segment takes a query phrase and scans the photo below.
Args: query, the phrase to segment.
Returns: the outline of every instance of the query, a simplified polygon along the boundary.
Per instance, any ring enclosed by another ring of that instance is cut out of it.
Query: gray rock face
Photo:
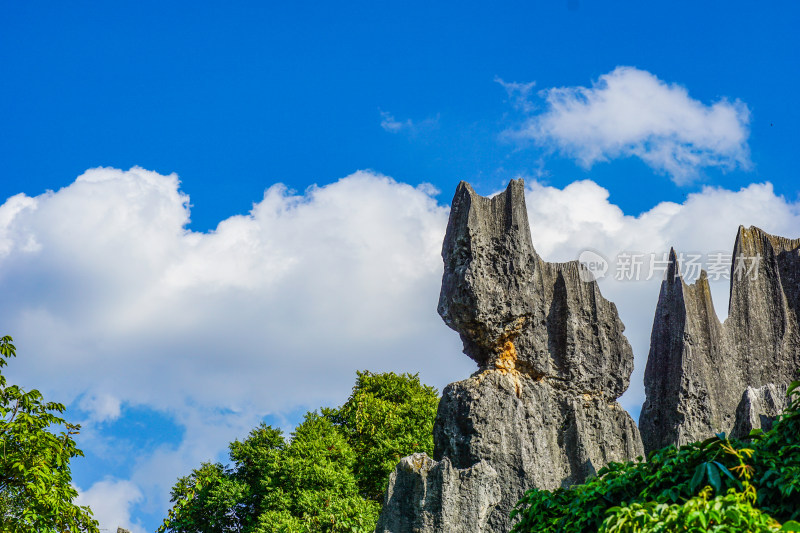
[[[546,377],[579,390],[598,391],[615,399],[627,389],[633,366],[633,356],[615,305],[602,297],[596,282],[584,282],[587,271],[576,261],[564,263],[549,263],[542,260],[533,248],[524,197],[524,182],[512,179],[506,191],[492,198],[481,197],[465,182],[460,183],[455,194],[443,247],[444,272],[438,310],[446,324],[460,334],[466,353],[483,369],[504,367],[512,357],[519,371],[534,378]]]
[[[484,531],[490,515],[501,498],[500,481],[496,472],[487,462],[481,462],[464,469],[455,469],[447,457],[437,463],[422,452],[402,459],[391,475],[383,509],[376,530],[397,533],[412,533],[432,531],[462,531],[451,528],[455,523],[471,527],[463,531]]]
[[[448,385],[443,392],[434,429],[435,460],[419,455],[402,460],[392,476],[377,532],[507,532],[513,527],[508,515],[525,491],[532,488],[551,489],[583,481],[607,462],[632,459],[644,453],[636,424],[616,401],[628,386],[634,359],[615,306],[602,297],[595,281],[583,281],[588,274],[578,262],[545,263],[533,248],[521,180],[512,180],[506,191],[492,198],[479,197],[465,181],[456,190],[443,248],[444,273],[438,310],[445,323],[460,334],[466,354],[478,363],[479,371],[468,379]]]
[[[707,279],[704,272],[694,284],[688,285],[682,280],[674,251],[666,278],[663,282],[655,315],[645,379],[646,398],[640,418],[640,428],[645,448],[649,452],[669,444],[680,445],[705,438],[719,432],[731,433],[737,423],[737,409],[742,401],[742,393],[749,387],[762,387],[769,384],[785,385],[792,381],[800,364],[800,330],[797,325],[800,308],[800,239],[792,240],[770,235],[757,228],[739,227],[733,255],[729,316],[722,325],[714,310]],[[749,403],[751,411],[761,404],[754,399]]]
[[[784,385],[777,386],[772,383],[758,388],[747,387],[737,408],[734,427],[731,433],[733,437],[742,438],[748,436],[753,429],[760,429],[767,431],[771,428],[778,415],[782,413],[788,405],[786,393],[788,387]]]
[[[445,387],[434,427],[435,458],[448,461],[457,469],[468,469],[478,464],[489,464],[500,478],[501,498],[491,511],[484,529],[473,529],[465,522],[462,529],[451,529],[446,531],[509,531],[512,525],[508,515],[521,496],[532,488],[553,489],[583,482],[608,462],[630,460],[644,453],[635,423],[614,399],[600,393],[553,387],[545,377],[538,380],[490,369]]]

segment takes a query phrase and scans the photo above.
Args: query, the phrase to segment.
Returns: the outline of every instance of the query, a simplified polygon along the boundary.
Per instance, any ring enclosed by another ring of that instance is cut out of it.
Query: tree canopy
[[[73,438],[81,427],[68,422],[60,416],[66,408],[61,403],[45,402],[41,393],[35,389],[27,392],[18,386],[8,384],[5,376],[0,373],[0,531],[25,532],[35,531],[43,533],[84,532],[98,532],[98,526],[89,508],[72,503],[78,495],[71,482],[70,459],[84,454],[77,447]],[[16,350],[11,337],[5,336],[0,339],[0,368],[5,367],[9,359],[16,356]],[[64,429],[60,433],[54,430],[60,427]]]
[[[357,381],[347,402],[337,410],[324,410],[325,414],[335,422],[350,443],[359,458],[353,470],[363,496],[381,502],[388,481],[388,477],[402,457],[418,452],[423,452],[433,456],[433,427],[439,399],[437,389],[420,383],[418,375],[386,373],[378,374],[365,371],[357,373]]]
[[[389,474],[401,457],[419,451],[432,452],[432,429],[438,398],[437,390],[421,384],[417,375],[377,374],[359,372],[350,398],[339,409],[323,409],[321,413],[309,412],[287,441],[279,430],[262,423],[242,441],[236,440],[228,446],[231,465],[204,463],[189,475],[179,479],[172,491],[173,506],[159,531],[163,533],[221,533],[226,532],[269,533],[371,533],[374,529]]]

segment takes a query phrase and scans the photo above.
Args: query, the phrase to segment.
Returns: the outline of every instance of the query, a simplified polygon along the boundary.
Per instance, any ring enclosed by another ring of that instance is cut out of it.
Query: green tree
[[[388,477],[402,457],[418,452],[423,452],[433,456],[433,426],[439,400],[436,388],[421,384],[417,374],[373,373],[366,371],[360,371],[351,395],[344,405],[336,410],[323,410],[324,414],[333,420],[342,431],[359,458],[355,465],[355,473],[362,495],[372,500],[381,502],[388,482]]]
[[[52,402],[44,402],[42,394],[37,390],[25,391],[18,386],[8,384],[4,375],[0,374],[0,531],[25,532],[35,531],[44,533],[81,532],[98,532],[98,526],[89,508],[73,504],[77,494],[71,483],[70,459],[84,454],[77,448],[73,438],[80,429],[79,425],[71,424],[59,416],[65,409],[64,405]],[[16,350],[9,335],[0,338],[0,368],[4,367],[10,358],[16,356]],[[52,428],[62,426],[64,430],[56,434]]]
[[[360,371],[352,395],[340,409],[324,409],[322,414],[308,413],[287,442],[279,430],[263,424],[252,430],[245,440],[232,442],[229,447],[231,467],[206,462],[188,476],[180,478],[172,490],[173,507],[159,531],[163,533],[366,533],[374,530],[380,508],[380,502],[389,474],[401,457],[417,451],[433,452],[432,430],[438,399],[435,389],[422,385],[416,375],[376,374]]]
[[[175,504],[159,531],[175,533],[216,533],[239,532],[268,533],[365,533],[373,530],[379,508],[378,504],[360,497],[353,471],[356,456],[351,447],[330,420],[309,412],[292,436],[291,443],[287,444],[279,431],[263,424],[251,431],[247,439],[233,442],[229,447],[233,465],[230,469],[220,464],[205,463],[190,475],[179,479],[172,491],[172,500]]]
[[[179,478],[172,490],[171,494],[174,505],[159,531],[170,531],[176,533],[215,533],[241,531],[241,525],[244,518],[240,512],[241,502],[247,499],[248,487],[238,482],[231,471],[221,464],[204,463],[188,476]]]
[[[289,532],[343,532],[364,533],[373,532],[380,506],[376,503],[365,499],[359,494],[353,468],[359,458],[330,420],[315,413],[309,413],[302,424],[298,426],[275,473],[274,481],[265,493],[266,510],[259,517],[258,533]]]

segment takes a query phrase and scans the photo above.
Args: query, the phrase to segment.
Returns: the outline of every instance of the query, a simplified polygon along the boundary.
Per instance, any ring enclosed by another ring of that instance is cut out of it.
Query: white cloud
[[[88,422],[93,423],[112,421],[120,417],[121,411],[121,405],[119,399],[107,393],[95,393],[84,397],[78,402],[81,409],[88,412],[90,417]]]
[[[398,132],[404,128],[413,128],[413,123],[410,118],[405,121],[399,121],[390,113],[381,111],[381,127],[386,131],[392,133]]]
[[[127,481],[108,478],[93,484],[86,492],[78,489],[79,495],[76,501],[79,505],[87,505],[91,507],[95,519],[98,520],[100,529],[115,532],[119,526],[134,533],[145,533],[145,528],[137,521],[131,519],[131,507],[143,499],[142,493],[136,485]]]
[[[595,163],[621,157],[638,157],[655,170],[669,175],[677,183],[685,183],[694,178],[702,167],[718,167],[724,170],[750,167],[748,140],[749,110],[740,100],[731,101],[724,99],[708,105],[690,97],[686,89],[676,84],[667,84],[649,72],[630,67],[618,67],[602,77],[591,87],[572,87],[552,88],[540,92],[546,103],[544,111],[530,117],[519,130],[508,132],[513,137],[533,140],[543,146],[558,150],[588,168]]]
[[[20,355],[8,369],[10,381],[42,390],[46,398],[69,404],[77,398],[91,416],[78,442],[88,453],[108,454],[117,449],[135,464],[131,480],[115,482],[116,490],[135,502],[133,486],[143,494],[139,504],[164,513],[172,483],[202,461],[219,458],[229,441],[246,435],[262,416],[342,403],[352,387],[355,370],[419,372],[423,381],[440,387],[471,374],[474,364],[462,353],[458,335],[446,328],[436,313],[442,265],[440,251],[449,209],[436,203],[431,186],[414,187],[371,172],[358,172],[335,183],[296,194],[279,185],[270,187],[249,214],[224,219],[212,232],[189,232],[189,198],[179,190],[179,179],[136,168],[127,171],[107,168],[89,170],[67,188],[34,197],[16,195],[0,207],[0,289],[8,305],[0,307],[0,323],[14,337]],[[680,251],[730,250],[738,224],[755,224],[775,233],[795,236],[800,223],[797,206],[776,195],[768,183],[736,191],[709,188],[688,197],[683,204],[663,203],[636,217],[629,216],[609,201],[607,191],[589,180],[559,189],[529,182],[528,202],[536,249],[548,260],[574,259],[585,246],[611,256],[622,250],[665,252],[673,244]],[[637,357],[637,375],[624,405],[634,409],[642,399],[641,379],[659,283],[618,283],[604,279],[600,289],[618,306]],[[150,407],[168,415],[186,430],[182,443],[142,453],[103,440],[101,422],[115,419],[126,405]],[[718,306],[727,296],[725,286],[716,283],[714,293]]]
[[[270,188],[249,214],[224,219],[212,233],[187,232],[188,198],[179,192],[177,176],[163,176],[136,168],[126,172],[113,169],[92,169],[67,188],[26,200],[27,206],[17,210],[18,198],[0,207],[0,218],[12,211],[16,213],[1,229],[8,251],[0,261],[0,286],[17,303],[0,311],[7,328],[14,333],[23,355],[16,367],[35,372],[38,379],[68,399],[90,391],[89,397],[113,397],[132,404],[177,405],[188,399],[205,406],[239,408],[269,398],[273,409],[329,399],[332,391],[342,392],[338,378],[352,381],[354,369],[394,364],[411,369],[425,357],[420,353],[439,326],[435,306],[441,260],[438,256],[448,209],[438,206],[425,187],[415,188],[375,174],[359,172],[325,188],[312,187],[303,196],[291,194],[279,185]],[[39,243],[36,251],[24,247],[31,239]],[[410,332],[421,334],[418,340],[407,340]]]
[[[414,121],[410,118],[403,121],[397,120],[390,112],[380,111],[381,118],[380,127],[390,133],[398,133],[402,131],[408,132],[414,134],[434,128],[438,125],[439,116],[425,119],[421,121]]]

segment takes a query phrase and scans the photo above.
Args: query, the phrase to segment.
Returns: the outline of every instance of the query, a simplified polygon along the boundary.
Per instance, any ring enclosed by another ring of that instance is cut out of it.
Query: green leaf
[[[705,476],[706,468],[706,463],[700,463],[696,468],[693,476],[690,483],[690,489],[692,493],[695,493],[700,486]]]
[[[704,528],[708,527],[709,520],[708,522],[708,517],[705,513],[699,512],[698,515],[699,520]]]
[[[718,494],[721,489],[721,480],[718,469],[714,463],[706,463],[709,482]]]
[[[739,481],[729,470],[726,466],[721,463],[717,461],[713,461],[713,463],[717,466],[720,471],[732,480],[738,485],[739,485]]]
[[[699,445],[702,448],[707,448],[712,445],[717,443],[720,442],[719,434],[715,435],[717,436],[711,437],[701,442]]]

